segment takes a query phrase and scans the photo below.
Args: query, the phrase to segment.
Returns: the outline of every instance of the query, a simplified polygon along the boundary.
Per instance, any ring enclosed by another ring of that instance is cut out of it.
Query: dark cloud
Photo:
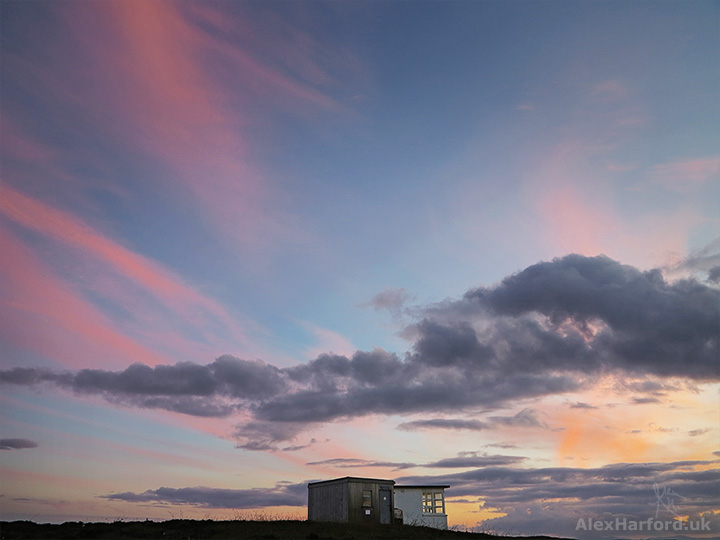
[[[150,367],[140,363],[133,364],[123,371],[116,372],[93,369],[86,369],[73,373],[57,373],[38,368],[16,368],[0,372],[0,381],[7,384],[28,385],[52,384],[82,394],[100,394],[113,403],[146,408],[158,408],[190,415],[205,417],[224,417],[264,396],[273,395],[286,389],[287,382],[280,369],[259,361],[248,361],[224,355],[211,364],[201,365],[188,362]]]
[[[259,451],[266,450],[276,450],[278,443],[294,440],[299,433],[305,426],[301,424],[289,422],[252,421],[238,426],[234,435],[239,442],[237,448]]]
[[[522,337],[535,332],[536,343],[545,345],[544,353],[548,353],[558,346],[560,354],[536,359],[547,361],[542,363],[565,369],[596,370],[600,365],[656,375],[688,377],[701,380],[717,379],[719,374],[717,359],[719,355],[720,292],[694,280],[681,280],[668,285],[659,270],[641,271],[603,256],[595,257],[570,255],[550,262],[539,263],[503,280],[499,287],[481,288],[468,292],[462,301],[497,316],[512,317],[513,332]],[[526,355],[525,368],[532,368],[534,354]],[[577,354],[571,357],[562,353],[573,348]]]
[[[99,391],[104,391],[115,394],[131,395],[196,396],[213,396],[218,390],[216,379],[212,375],[212,370],[210,366],[203,366],[187,362],[176,364],[172,366],[160,365],[152,368],[143,364],[135,363],[122,372],[112,372],[100,370],[86,369],[80,371],[73,377],[72,386],[75,391],[95,393]]]
[[[417,359],[427,365],[436,366],[456,365],[464,363],[487,364],[496,356],[492,347],[482,345],[479,341],[476,333],[469,323],[460,323],[452,325],[444,325],[424,318],[416,327],[419,337],[415,344],[414,348],[418,355]]]
[[[597,407],[583,402],[576,402],[572,404],[571,403],[570,408],[583,409],[597,409]]]
[[[492,427],[489,423],[476,420],[452,419],[439,419],[431,419],[419,420],[402,423],[398,425],[398,429],[409,431],[421,429],[434,429],[438,428],[443,429],[468,430],[479,431],[489,429]]]
[[[720,266],[715,266],[711,268],[710,268],[708,272],[708,281],[716,284],[720,283]]]
[[[19,438],[4,438],[0,440],[0,450],[28,449],[38,447],[37,443],[33,441],[27,439]]]
[[[251,361],[241,360],[229,355],[224,355],[217,359],[210,367],[214,380],[218,381],[221,394],[242,399],[254,400],[282,393],[288,389],[288,384],[286,378],[281,369],[260,361]]]
[[[414,463],[401,462],[376,461],[357,458],[333,458],[325,460],[312,462],[308,462],[307,465],[313,466],[322,465],[326,466],[328,465],[339,468],[351,468],[376,467],[391,468],[398,470],[417,467],[418,465]]]
[[[489,420],[495,424],[513,427],[524,427],[529,428],[536,427],[544,429],[550,429],[548,425],[537,418],[537,411],[527,408],[514,415],[509,417],[505,416],[492,416]]]
[[[665,390],[678,390],[675,386],[664,384],[658,381],[644,380],[646,381],[641,381],[630,383],[627,386],[630,390],[642,393],[646,393],[659,396],[665,395]]]
[[[707,281],[711,283],[720,283],[720,236],[707,245],[692,253],[678,264],[671,268],[668,268],[669,271],[688,271],[696,275],[707,274]]]
[[[660,403],[662,401],[661,400],[655,397],[644,397],[640,398],[636,397],[637,398],[633,398],[632,403],[641,405],[644,404]]]
[[[307,444],[301,445],[287,446],[282,448],[282,451],[298,451],[309,447],[319,442],[316,438],[311,438],[309,442]]]
[[[139,493],[128,492],[105,495],[100,497],[111,500],[120,500],[130,502],[189,505],[203,508],[242,509],[261,508],[271,506],[305,506],[307,502],[307,483],[293,484],[283,482],[278,484],[273,488],[235,489],[222,489],[203,487],[172,488],[164,487]]]
[[[336,458],[306,463],[310,466],[331,466],[339,468],[353,468],[376,467],[392,468],[398,470],[421,467],[426,468],[461,468],[484,467],[515,464],[523,461],[528,458],[517,456],[493,455],[482,454],[477,452],[464,452],[455,457],[427,463],[419,463],[376,461],[357,458]]]
[[[423,467],[434,468],[473,468],[492,467],[517,464],[527,459],[526,457],[518,456],[494,455],[489,455],[473,453],[468,453],[471,455],[462,455],[452,458],[447,458],[423,465]]]
[[[306,465],[314,466],[323,465],[329,465],[341,467],[352,467],[361,466],[371,461],[359,458],[332,458],[324,460],[311,462],[306,463]]]
[[[46,369],[38,368],[11,368],[13,369],[0,371],[0,382],[7,384],[25,385],[27,386],[36,385],[40,385],[44,383],[53,384],[60,386],[70,386],[74,377],[71,373],[59,374]]]
[[[359,351],[350,358],[334,355],[322,355],[317,359],[306,364],[287,368],[284,372],[295,385],[292,391],[259,402],[253,410],[257,418],[267,421],[308,422],[324,421],[375,413],[404,413],[431,410],[461,409],[469,406],[486,405],[493,407],[518,398],[547,395],[576,389],[580,386],[576,379],[560,374],[517,374],[515,378],[501,377],[499,373],[480,372],[470,365],[464,367],[450,366],[432,366],[412,358],[404,359],[379,349],[369,352]]]
[[[402,423],[398,425],[398,429],[409,431],[425,429],[445,429],[478,431],[496,428],[497,426],[532,428],[551,429],[546,423],[538,419],[536,410],[527,408],[512,416],[492,416],[484,420],[468,419],[446,419],[442,418],[418,420]]]
[[[720,291],[690,279],[667,283],[658,269],[644,272],[604,257],[570,256],[534,265],[492,287],[473,289],[459,299],[412,310],[416,321],[404,330],[413,339],[412,349],[402,356],[379,349],[357,352],[351,357],[325,354],[310,362],[281,369],[260,361],[249,361],[225,355],[206,365],[188,363],[151,367],[136,363],[119,372],[92,369],[63,373],[23,367],[0,372],[0,383],[30,386],[52,385],[81,394],[96,394],[121,405],[163,409],[196,416],[227,416],[240,411],[251,416],[251,421],[238,429],[239,446],[249,449],[273,449],[281,441],[291,441],[303,426],[371,414],[451,413],[515,406],[522,400],[577,391],[592,385],[596,374],[643,374],[647,380],[627,389],[655,396],[676,388],[661,379],[671,377],[694,381],[718,380]],[[516,417],[465,420],[433,419],[402,423],[402,429],[442,427],[479,430],[491,426],[549,427],[527,410]],[[395,306],[404,296],[398,292],[375,300]],[[636,399],[636,403],[651,402],[645,397]]]
[[[717,494],[720,490],[720,469],[702,470],[718,462],[698,461],[686,461],[674,463],[614,464],[596,468],[543,468],[533,469],[506,467],[488,467],[457,473],[429,476],[410,476],[397,479],[400,484],[450,484],[447,494],[451,499],[482,500],[485,508],[497,509],[508,516],[484,521],[480,526],[484,530],[522,535],[551,535],[567,537],[589,537],[575,530],[579,518],[645,520],[650,518],[671,519],[675,516],[662,503],[668,503],[667,494],[673,493],[677,497],[673,502],[679,513],[697,519],[704,514],[705,518],[713,520],[713,531],[720,530],[720,522],[714,512],[717,507]],[[657,493],[666,493],[664,501],[659,501]],[[607,537],[619,536],[608,532]]]
[[[235,411],[238,407],[225,403],[219,399],[190,396],[177,397],[173,396],[161,396],[143,397],[139,399],[130,399],[126,396],[114,396],[110,394],[105,397],[110,401],[124,405],[139,406],[145,408],[156,408],[194,416],[207,417],[224,417],[229,415]]]

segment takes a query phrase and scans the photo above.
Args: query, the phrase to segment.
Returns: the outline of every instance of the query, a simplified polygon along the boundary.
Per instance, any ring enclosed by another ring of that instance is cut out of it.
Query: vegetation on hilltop
[[[441,540],[445,539],[464,540],[490,540],[498,537],[484,533],[464,532],[403,525],[368,525],[285,520],[275,521],[252,521],[170,520],[160,522],[146,521],[99,523],[70,522],[62,524],[39,524],[28,521],[0,522],[0,540],[7,540],[74,540],[78,539],[97,540],[138,540],[142,539],[183,540],[229,539],[298,540],[373,540],[377,539],[400,540]],[[550,540],[549,537],[522,537],[526,540]],[[505,540],[513,537],[503,536]]]

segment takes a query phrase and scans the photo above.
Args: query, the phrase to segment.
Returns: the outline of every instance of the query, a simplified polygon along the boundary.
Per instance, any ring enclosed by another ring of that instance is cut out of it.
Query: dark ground
[[[156,539],[161,540],[203,540],[207,539],[228,540],[256,539],[279,540],[360,540],[395,539],[420,540],[424,539],[487,540],[501,538],[482,533],[473,533],[398,525],[362,525],[300,521],[221,521],[172,520],[161,522],[141,521],[135,522],[93,523],[71,522],[60,524],[38,524],[28,521],[0,522],[0,540],[32,539],[37,540],[73,539],[104,540]],[[522,537],[526,540],[550,540],[549,537]],[[503,536],[502,540],[511,540],[510,536]]]

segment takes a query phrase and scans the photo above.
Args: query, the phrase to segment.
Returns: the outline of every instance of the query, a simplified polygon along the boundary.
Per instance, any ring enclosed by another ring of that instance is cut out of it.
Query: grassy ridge
[[[275,540],[359,540],[392,539],[419,540],[423,539],[490,540],[498,537],[486,534],[398,525],[366,525],[301,521],[248,521],[170,520],[161,522],[142,521],[130,522],[95,523],[70,522],[62,524],[38,524],[28,521],[0,522],[0,539],[5,540],[31,539],[36,540],[72,539],[103,540],[132,540],[141,539],[186,540],[225,539],[229,540],[252,539]],[[548,537],[522,537],[526,540],[535,539],[549,540]],[[506,540],[512,537],[501,537]]]

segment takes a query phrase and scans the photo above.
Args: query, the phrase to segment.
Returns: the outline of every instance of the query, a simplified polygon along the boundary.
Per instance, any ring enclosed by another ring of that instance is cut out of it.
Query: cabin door
[[[381,486],[379,492],[379,499],[380,521],[381,524],[390,524],[392,521],[393,510],[392,505],[392,490],[388,487]]]

